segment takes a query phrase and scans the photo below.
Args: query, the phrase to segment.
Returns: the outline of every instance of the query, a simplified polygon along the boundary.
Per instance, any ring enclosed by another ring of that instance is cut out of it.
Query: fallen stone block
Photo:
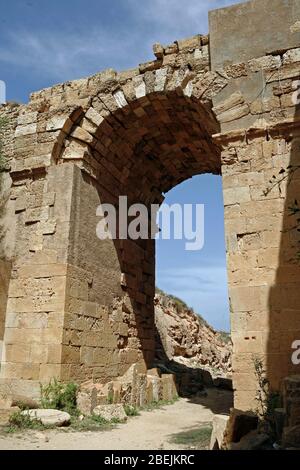
[[[97,405],[98,404],[97,399],[97,392],[96,388],[94,388],[89,392],[91,393],[85,392],[78,392],[76,402],[77,400],[77,407],[80,411],[80,412],[86,416],[90,416]]]
[[[99,405],[95,408],[93,413],[97,416],[100,416],[107,421],[110,422],[113,420],[125,421],[127,418],[124,408],[122,404],[111,404],[109,405]]]
[[[71,417],[69,413],[57,410],[51,409],[33,409],[29,410],[25,410],[20,413],[25,416],[29,416],[32,420],[36,420],[40,421],[43,425],[48,426],[64,426],[70,424]]]
[[[223,415],[215,415],[213,418],[213,427],[210,444],[210,450],[221,450],[223,447],[224,436],[226,428],[229,418],[229,416]]]
[[[247,435],[251,431],[256,430],[258,425],[258,419],[257,415],[253,412],[249,411],[242,411],[231,407],[230,416],[227,425],[225,433],[225,440],[226,444],[235,443],[239,443],[243,436]]]

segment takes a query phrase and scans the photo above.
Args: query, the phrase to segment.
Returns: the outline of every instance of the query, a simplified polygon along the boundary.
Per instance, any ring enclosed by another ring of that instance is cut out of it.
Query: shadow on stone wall
[[[287,155],[286,160],[282,165],[283,169],[290,168],[290,178],[284,179],[282,186],[282,198],[284,197],[286,188],[286,195],[284,201],[282,228],[280,236],[280,247],[275,282],[270,291],[269,298],[269,318],[267,346],[267,376],[273,391],[279,391],[283,377],[300,372],[300,366],[292,364],[292,343],[296,340],[300,340],[300,267],[298,255],[300,251],[300,233],[294,228],[300,213],[293,216],[290,209],[298,202],[300,208],[300,171],[295,171],[291,177],[293,170],[300,162],[300,129],[296,127],[286,132],[286,146],[280,138],[278,142],[278,153]],[[288,171],[279,173],[280,169],[275,169],[274,176],[278,179],[284,178]],[[295,118],[300,119],[300,106],[298,105],[295,112]],[[277,245],[276,231],[274,231],[274,253]],[[270,256],[274,256],[271,249]]]

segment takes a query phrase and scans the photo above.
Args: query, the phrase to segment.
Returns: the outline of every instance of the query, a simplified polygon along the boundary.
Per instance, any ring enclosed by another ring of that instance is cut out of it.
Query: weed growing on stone
[[[42,408],[49,409],[54,409],[68,412],[71,416],[72,415],[78,416],[79,414],[77,407],[76,396],[78,388],[78,385],[72,382],[66,384],[59,382],[56,378],[52,378],[48,385],[40,385],[41,393],[41,404]]]
[[[253,357],[254,368],[257,381],[257,387],[256,400],[258,405],[256,412],[259,418],[260,424],[260,428],[274,439],[275,439],[276,435],[275,408],[280,408],[281,404],[281,398],[279,393],[271,390],[269,381],[267,377],[267,374],[262,361],[259,357]]]
[[[44,426],[40,420],[32,418],[24,413],[23,415],[21,410],[15,412],[10,416],[8,425],[2,427],[4,433],[11,434],[24,431],[25,430],[40,430],[40,431],[52,428],[54,427],[49,426]]]
[[[126,404],[125,403],[124,408],[125,412],[128,417],[137,416],[139,416],[139,411],[138,407],[132,405]]]
[[[101,416],[92,415],[90,416],[86,416],[81,419],[77,417],[72,417],[71,421],[71,425],[63,430],[68,431],[83,431],[81,432],[88,431],[100,431],[111,430],[115,425],[124,423],[116,418],[114,418],[110,421],[108,421]]]

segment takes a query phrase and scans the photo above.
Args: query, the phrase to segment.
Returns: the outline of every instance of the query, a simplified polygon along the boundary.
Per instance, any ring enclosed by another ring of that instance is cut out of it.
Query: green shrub
[[[256,413],[259,419],[259,426],[261,430],[266,433],[275,441],[277,433],[276,430],[276,426],[275,409],[282,407],[282,400],[279,392],[271,390],[270,383],[268,379],[266,369],[261,358],[253,355],[254,370],[257,381],[257,390],[256,394],[257,408]]]
[[[101,416],[95,415],[86,416],[82,419],[78,419],[78,417],[72,417],[71,422],[70,431],[96,431],[111,430],[114,425],[122,423],[123,422],[115,418],[114,420],[108,421]]]
[[[132,405],[126,404],[125,403],[124,408],[125,412],[127,416],[139,416],[139,411],[137,407]]]
[[[9,420],[9,424],[7,428],[5,430],[6,432],[11,433],[19,431],[26,429],[37,429],[41,430],[46,428],[45,427],[41,422],[41,421],[35,418],[31,418],[30,416],[26,414],[22,414],[22,412],[20,411],[16,411],[10,416]]]
[[[78,389],[78,385],[72,382],[65,384],[59,381],[55,378],[53,378],[48,385],[41,385],[41,404],[43,408],[48,409],[55,409],[67,412],[72,415],[78,415],[77,405],[76,401],[76,397]]]

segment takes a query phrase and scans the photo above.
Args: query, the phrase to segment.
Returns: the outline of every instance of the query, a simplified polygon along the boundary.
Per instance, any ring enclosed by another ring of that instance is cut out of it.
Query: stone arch
[[[278,2],[278,9],[282,14],[273,16],[267,24],[264,19],[270,8],[270,0],[252,1],[210,13],[210,36],[198,35],[166,46],[154,45],[156,60],[119,73],[110,69],[87,78],[61,84],[32,94],[28,105],[1,107],[0,112],[10,117],[11,123],[5,144],[9,160],[10,195],[7,204],[10,221],[6,237],[15,240],[13,253],[4,253],[3,260],[12,263],[12,273],[4,295],[8,300],[4,314],[5,324],[0,381],[0,391],[7,386],[10,394],[23,392],[30,397],[39,392],[39,383],[55,376],[63,380],[110,379],[119,375],[138,359],[142,349],[151,355],[151,314],[146,300],[153,295],[153,247],[121,240],[118,246],[95,240],[95,206],[103,201],[115,200],[120,191],[130,190],[132,201],[160,201],[164,191],[186,178],[202,171],[219,172],[221,157],[231,312],[231,325],[234,348],[233,361],[235,406],[241,409],[254,408],[257,385],[252,358],[253,353],[259,354],[266,365],[268,377],[276,389],[287,372],[298,370],[290,358],[290,337],[298,334],[299,296],[298,268],[286,264],[284,244],[281,239],[284,216],[284,196],[274,191],[266,198],[264,193],[272,175],[297,157],[299,127],[298,110],[294,100],[294,83],[299,77],[299,51],[298,10],[289,16],[290,2]],[[291,292],[287,303],[280,301],[285,288]],[[138,327],[142,334],[143,348],[137,339]],[[133,276],[130,266],[142,266]],[[232,16],[242,20],[233,23]]]
[[[91,188],[82,191],[94,191],[98,203],[112,203],[118,209],[118,196],[128,196],[128,203],[161,204],[165,193],[181,182],[197,174],[206,173],[221,174],[221,148],[213,142],[212,135],[218,133],[219,125],[212,109],[211,101],[204,97],[200,98],[186,93],[186,84],[183,89],[174,82],[174,89],[145,93],[142,97],[140,87],[130,101],[123,90],[119,89],[100,98],[99,94],[92,98],[88,108],[83,114],[81,107],[74,111],[71,116],[66,119],[62,131],[69,125],[69,130],[62,141],[56,164],[60,166],[69,163],[75,164],[81,171],[81,185]],[[120,347],[121,350],[128,349],[136,351],[136,360],[142,355],[147,365],[151,366],[154,354],[154,341],[155,241],[151,240],[115,240],[107,243],[110,260],[114,259],[107,272],[98,273],[102,278],[102,288],[110,293],[103,302],[110,311],[116,301],[121,301],[122,317],[127,316],[127,323],[129,327],[129,336]],[[76,223],[77,227],[92,223],[94,233],[96,228],[96,205],[86,218],[86,224]],[[73,255],[71,263],[82,266],[79,253]],[[91,272],[95,269],[87,260],[83,268]],[[97,240],[96,252],[101,253],[103,241]],[[78,213],[82,212],[81,199],[87,197],[79,194]],[[102,252],[100,262],[104,260]],[[80,245],[79,238],[75,244]],[[111,277],[111,269],[115,273]],[[85,257],[91,260],[91,256]]]
[[[220,148],[213,142],[212,137],[218,130],[218,124],[211,109],[192,97],[188,97],[177,91],[162,93],[152,93],[142,98],[137,99],[103,118],[96,107],[91,106],[73,126],[61,145],[61,152],[57,162],[75,161],[92,177],[105,186],[110,178],[112,183],[118,185],[120,193],[124,191],[132,193],[133,198],[143,198],[142,194],[138,194],[138,186],[132,187],[130,183],[136,178],[140,177],[139,183],[142,187],[147,181],[153,192],[152,197],[146,199],[153,202],[160,202],[162,196],[157,193],[164,193],[185,179],[197,174],[208,172],[219,174],[221,166],[220,157]],[[105,169],[105,178],[102,176]]]

